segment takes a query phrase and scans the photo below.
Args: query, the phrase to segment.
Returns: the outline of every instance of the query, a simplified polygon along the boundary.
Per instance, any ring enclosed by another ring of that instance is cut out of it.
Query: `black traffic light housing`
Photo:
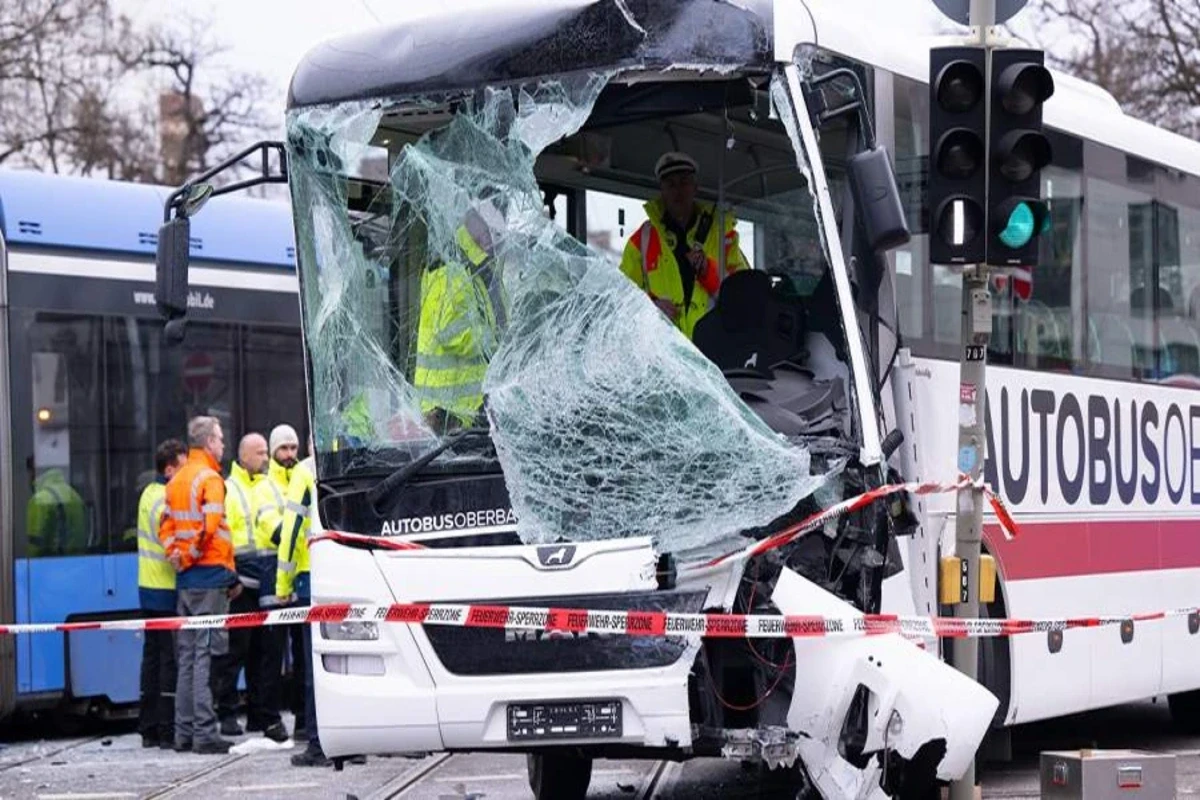
[[[988,242],[986,263],[995,266],[1033,266],[1037,264],[1039,236],[1048,228],[1049,210],[1041,195],[1041,170],[1051,162],[1052,153],[1049,141],[1042,131],[1042,107],[1054,91],[1053,78],[1044,66],[1044,52],[1030,49],[997,49],[992,52],[990,84],[990,149],[988,163]]]
[[[933,48],[930,54],[930,147],[928,197],[931,263],[964,264],[981,262],[985,259],[987,237],[986,222],[986,50],[977,46]]]

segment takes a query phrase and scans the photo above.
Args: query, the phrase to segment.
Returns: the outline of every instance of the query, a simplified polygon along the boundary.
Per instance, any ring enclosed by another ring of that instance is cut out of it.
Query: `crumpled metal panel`
[[[769,64],[771,58],[772,3],[768,0],[501,0],[468,14],[439,14],[325,43],[312,50],[298,65],[289,89],[288,108],[377,97],[423,94],[521,80],[541,75],[644,66],[653,68],[697,64],[732,67]]]

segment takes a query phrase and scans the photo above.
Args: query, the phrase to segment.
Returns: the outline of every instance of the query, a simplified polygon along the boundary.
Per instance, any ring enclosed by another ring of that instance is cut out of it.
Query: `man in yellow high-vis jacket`
[[[496,350],[498,337],[503,328],[506,303],[501,292],[500,277],[493,264],[496,247],[495,237],[500,235],[504,223],[500,212],[487,202],[481,202],[471,209],[456,232],[456,245],[461,257],[428,267],[422,276],[416,363],[413,380],[426,420],[438,434],[450,428],[477,424],[483,405],[482,384],[489,360]]]
[[[278,553],[278,565],[275,590],[279,597],[304,605],[311,604],[311,586],[309,550],[308,546],[315,495],[315,458],[311,454],[295,468],[288,488]],[[291,758],[292,764],[298,766],[323,766],[329,763],[320,745],[314,698],[311,627],[302,623],[300,627],[304,636],[305,728],[307,735],[307,749]]]
[[[276,588],[278,568],[278,551],[286,507],[286,496],[298,463],[299,441],[297,433],[291,425],[279,424],[270,431],[268,464],[266,478],[256,486],[254,496],[255,515],[254,528],[254,544],[258,557],[261,582],[257,603],[264,609],[276,608],[284,604]],[[288,636],[300,634],[292,626],[264,627],[259,656],[259,666],[264,688],[262,701],[257,708],[252,706],[248,726],[250,730],[262,730],[266,736],[281,742],[288,737],[279,713],[283,705],[282,678],[283,654]]]
[[[620,268],[627,277],[638,285],[687,338],[691,339],[695,324],[714,306],[721,283],[727,275],[750,267],[738,244],[737,221],[732,213],[724,213],[724,226],[718,225],[721,215],[713,204],[696,199],[698,167],[694,159],[681,151],[663,154],[656,165],[655,173],[660,183],[661,194],[643,205],[648,219],[628,239]],[[720,265],[723,248],[725,265],[723,272]]]
[[[170,617],[176,614],[176,570],[167,558],[158,536],[159,523],[166,512],[166,483],[186,461],[187,448],[180,440],[168,439],[158,446],[155,456],[156,478],[143,490],[139,500],[137,526],[139,602],[144,618]],[[174,702],[176,679],[175,634],[170,631],[148,631],[144,632],[140,677],[140,700],[138,729],[144,746],[174,749]]]

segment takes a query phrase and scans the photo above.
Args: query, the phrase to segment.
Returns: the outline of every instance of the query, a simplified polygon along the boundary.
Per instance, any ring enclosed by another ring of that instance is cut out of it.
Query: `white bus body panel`
[[[1010,617],[1051,618],[1130,615],[1195,606],[1200,570],[1189,565],[1200,561],[1200,510],[1191,500],[1200,483],[1200,407],[1192,426],[1194,390],[989,367],[988,381],[995,488],[1008,503],[1021,530],[1015,542],[1004,542],[990,516],[985,519],[985,543],[997,560],[1007,612]],[[1189,634],[1186,616],[1135,623],[1132,640],[1124,642],[1117,626],[1066,631],[1060,651],[1051,653],[1047,635],[1027,634],[1012,638],[1012,697],[1007,722],[1026,722],[1199,687],[1200,635]],[[945,473],[928,476],[948,480],[956,463],[959,365],[951,362],[917,358],[914,390],[926,463],[945,465]],[[929,515],[944,518],[942,552],[954,552],[953,494],[929,497]],[[1122,498],[1117,485],[1117,472],[1128,485],[1136,465],[1137,485]],[[1130,433],[1130,413],[1137,407],[1136,440]],[[1121,419],[1118,456],[1115,416],[1118,408]],[[1033,393],[1038,391],[1043,411],[1034,410]]]
[[[625,744],[652,747],[692,745],[687,679],[700,644],[693,641],[677,662],[661,668],[596,672],[474,676],[452,675],[440,662],[422,626],[383,623],[377,641],[333,641],[314,634],[314,681],[322,746],[329,756],[372,753],[513,748],[507,739],[506,704],[520,701],[621,698]],[[862,683],[874,692],[876,708],[887,722],[895,711],[901,722],[876,724],[867,740],[868,753],[887,746],[909,757],[926,741],[945,738],[948,750],[938,774],[946,779],[959,775],[979,743],[998,703],[994,696],[902,637],[894,635],[847,639],[796,640],[799,679],[788,716],[789,726],[802,733],[799,753],[828,797],[840,797],[850,785],[862,797],[881,797],[875,768],[859,771],[838,755],[838,735],[857,686]],[[463,601],[469,598],[535,597],[650,589],[654,587],[656,558],[648,539],[578,543],[573,569],[549,570],[539,565],[536,546],[516,546],[373,553],[330,543],[315,544],[312,553],[314,602]],[[785,569],[772,596],[783,614],[857,616],[857,610]],[[723,606],[732,599],[742,568],[733,562],[690,582],[709,588],[707,606]],[[324,655],[380,657],[383,674],[349,675],[331,673],[321,662]],[[612,740],[580,740],[569,744],[616,743]]]

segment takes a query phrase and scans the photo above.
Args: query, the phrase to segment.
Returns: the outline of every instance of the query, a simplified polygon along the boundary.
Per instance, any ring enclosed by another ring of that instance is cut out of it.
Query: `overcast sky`
[[[188,0],[186,7],[203,16],[210,13],[214,20],[212,33],[231,48],[226,58],[230,65],[263,73],[276,90],[267,112],[270,118],[282,123],[287,86],[296,65],[307,51],[323,40],[446,8],[467,9],[488,4],[488,0],[323,0]],[[823,0],[851,7],[859,6],[873,21],[899,31],[926,31],[939,18],[931,0]],[[163,23],[171,13],[178,13],[185,5],[181,0],[115,0],[121,11],[143,24]]]

